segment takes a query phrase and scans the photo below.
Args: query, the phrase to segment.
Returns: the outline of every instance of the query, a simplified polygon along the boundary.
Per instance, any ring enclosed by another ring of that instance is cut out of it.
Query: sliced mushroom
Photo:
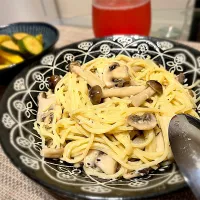
[[[145,139],[143,134],[140,135],[136,137],[132,140],[134,145],[139,145],[145,142]]]
[[[70,72],[74,72],[75,73],[79,76],[83,78],[83,79],[87,81],[88,84],[92,87],[98,85],[103,88],[106,85],[102,82],[104,81],[101,81],[99,77],[90,71],[88,71],[81,69],[80,64],[81,63],[75,62],[71,62],[69,67],[70,71]]]
[[[52,105],[56,103],[56,99],[55,95],[51,94],[53,95],[47,96],[47,94],[43,92],[39,94],[38,97],[38,106],[37,121],[44,121],[44,116],[45,116],[44,114],[47,109]]]
[[[128,179],[138,177],[148,175],[152,169],[152,168],[149,167],[149,168],[140,169],[132,172],[127,173],[122,176],[126,179]]]
[[[134,178],[141,176],[138,172],[134,171],[132,172],[130,172],[123,175],[124,180],[125,179],[129,179]]]
[[[109,156],[106,154],[100,154],[95,161],[95,165],[101,169],[104,173],[108,175],[112,175],[112,174],[116,173],[117,167],[117,162]]]
[[[125,97],[137,94],[146,89],[146,86],[130,86],[128,87],[118,88],[104,89],[103,92],[103,96],[104,98],[109,97]]]
[[[46,124],[51,124],[53,120],[54,116],[54,112],[56,115],[55,117],[57,121],[58,120],[61,118],[62,114],[62,109],[60,105],[56,105],[56,98],[54,94],[48,93],[40,93],[38,96],[38,106],[37,121],[44,122]]]
[[[54,104],[50,106],[48,110],[41,115],[41,121],[45,123],[47,126],[47,124],[51,124],[53,121],[54,117],[54,115],[57,121],[60,119],[61,119],[62,113],[62,109],[60,105],[56,105]]]
[[[160,95],[163,93],[162,85],[158,82],[154,80],[150,80],[146,83],[148,86],[148,88],[144,90],[140,93],[132,97],[131,96],[132,103],[135,107],[139,107],[141,105],[148,99],[156,93]]]
[[[138,130],[150,130],[154,128],[157,124],[157,121],[155,116],[151,113],[145,113],[141,115],[130,115],[127,120],[127,123],[131,126]]]
[[[81,162],[77,162],[79,163],[74,163],[74,167],[77,168],[81,168],[83,165],[83,163]]]
[[[89,96],[93,105],[96,105],[100,103],[103,95],[102,92],[102,90],[100,86],[96,85],[97,86],[92,87],[89,92]]]
[[[133,130],[129,132],[130,135],[130,139],[133,140],[133,139],[136,135],[140,135],[140,131],[138,130]]]
[[[84,159],[84,166],[89,167],[95,167],[95,161],[100,153],[100,151],[96,150],[90,150],[87,155]]]
[[[182,73],[179,74],[179,76],[178,74],[176,78],[179,83],[183,84],[184,83],[185,75]]]
[[[148,80],[146,84],[151,88],[157,93],[160,95],[163,93],[163,89],[161,84],[157,81],[153,80],[149,80],[149,82]]]
[[[116,69],[118,67],[120,67],[119,63],[115,62],[113,63],[109,66],[109,70],[112,71]]]
[[[140,72],[143,68],[143,67],[136,65],[132,67],[133,71],[136,72]]]
[[[63,148],[54,149],[52,148],[44,148],[40,151],[40,155],[46,158],[61,158],[63,154],[64,150]]]
[[[106,86],[106,87],[110,88],[115,86],[120,87],[121,87],[127,82],[131,79],[130,78],[128,71],[128,67],[124,65],[119,65],[119,63],[115,62],[109,66],[104,68],[103,75],[103,80]]]
[[[42,117],[41,121],[45,123],[46,124],[51,124],[53,121],[54,114],[51,112],[49,113],[48,111],[46,114],[45,112],[42,116]]]

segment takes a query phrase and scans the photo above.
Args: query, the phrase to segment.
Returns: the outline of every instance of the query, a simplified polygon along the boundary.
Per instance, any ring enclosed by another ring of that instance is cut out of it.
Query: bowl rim
[[[80,193],[76,193],[55,187],[50,184],[47,183],[47,182],[35,177],[35,176],[30,174],[27,169],[23,167],[15,161],[9,156],[10,154],[7,150],[7,149],[3,144],[2,140],[3,140],[1,136],[0,137],[0,145],[1,145],[4,152],[7,157],[16,168],[29,178],[47,189],[54,194],[61,195],[64,197],[75,198],[79,198],[88,200],[107,200],[105,199],[118,200],[120,199],[125,200],[136,200],[146,198],[154,198],[162,195],[175,193],[183,189],[188,187],[186,183],[175,188],[170,189],[170,190],[158,192],[153,194],[139,197],[128,196],[124,197],[124,196],[119,197],[109,196],[95,196],[95,194],[88,195],[88,194],[85,195]],[[149,36],[131,35],[132,34],[125,35],[127,34],[118,34],[116,35],[112,35],[104,37],[94,38],[90,38],[83,40],[82,40],[67,44],[51,52],[51,53],[56,54],[60,51],[72,45],[76,45],[84,41],[96,41],[101,40],[110,39],[116,36],[125,37],[131,37],[139,39],[146,39],[154,41],[167,41],[187,49],[200,55],[200,51],[194,48],[181,43],[176,41],[169,40],[169,39],[153,37]],[[3,103],[9,94],[9,89],[13,84],[16,79],[19,78],[20,74],[24,73],[27,69],[28,68],[24,68],[19,74],[17,74],[9,84],[7,88],[0,101],[0,105]],[[31,64],[35,64],[40,61],[38,60],[34,62]],[[1,107],[0,110],[1,112]]]
[[[40,54],[29,57],[31,58],[25,59],[25,60],[21,62],[16,64],[12,64],[9,66],[5,68],[1,69],[0,68],[0,72],[7,71],[8,71],[14,68],[23,64],[24,65],[28,64],[28,62],[34,62],[32,61],[36,59],[40,56],[44,55],[47,51],[53,47],[58,40],[60,35],[60,34],[57,28],[51,24],[50,23],[33,21],[34,22],[20,22],[12,23],[4,25],[0,25],[0,30],[2,30],[8,28],[12,26],[19,25],[40,25],[48,27],[55,32],[56,36],[54,40],[52,41],[50,46],[42,51]]]

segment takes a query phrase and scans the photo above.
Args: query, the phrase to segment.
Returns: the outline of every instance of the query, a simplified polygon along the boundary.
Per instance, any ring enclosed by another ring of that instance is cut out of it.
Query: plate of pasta
[[[168,193],[184,187],[185,183],[175,164],[168,137],[168,126],[171,119],[176,114],[185,113],[199,118],[200,110],[200,52],[175,42],[160,39],[135,36],[116,35],[115,36],[78,42],[64,47],[50,54],[45,55],[42,59],[20,73],[10,84],[1,101],[1,131],[0,136],[2,147],[15,166],[32,179],[55,192],[71,197],[87,199],[121,198],[125,199],[132,198],[138,199]]]

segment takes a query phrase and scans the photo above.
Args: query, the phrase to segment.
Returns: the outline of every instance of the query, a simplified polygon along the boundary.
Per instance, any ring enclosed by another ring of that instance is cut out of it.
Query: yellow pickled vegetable
[[[8,35],[0,35],[0,43],[5,42],[3,41],[11,40],[11,37]]]
[[[19,63],[25,60],[21,57],[21,56],[13,54],[0,50],[0,57],[1,57],[10,62],[16,64],[14,63]]]

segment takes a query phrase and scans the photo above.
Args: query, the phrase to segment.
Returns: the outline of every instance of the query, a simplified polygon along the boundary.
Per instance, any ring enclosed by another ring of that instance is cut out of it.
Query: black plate
[[[59,37],[59,33],[57,29],[53,26],[47,23],[39,22],[21,22],[19,23],[15,23],[7,25],[1,25],[0,28],[0,34],[4,34],[12,36],[13,33],[19,32],[23,32],[28,33],[32,35],[42,34],[43,36],[44,46],[44,50],[39,54],[26,59],[22,62],[18,64],[14,64],[7,68],[1,69],[0,72],[0,84],[6,84],[12,80],[16,75],[18,73],[25,67],[28,67],[30,64],[32,62],[39,59],[53,47],[57,41]]]
[[[122,179],[109,181],[87,176],[80,169],[75,169],[68,164],[61,161],[49,159],[44,159],[38,154],[41,147],[41,141],[37,133],[33,129],[33,122],[35,121],[37,110],[37,102],[36,98],[39,92],[48,89],[47,79],[52,73],[57,74],[65,74],[68,70],[69,61],[77,60],[84,63],[100,56],[113,57],[120,53],[133,57],[150,58],[160,63],[167,69],[176,73],[184,72],[186,76],[183,84],[191,84],[200,78],[200,52],[189,47],[173,42],[160,39],[136,36],[115,36],[100,39],[93,39],[76,43],[66,46],[54,53],[45,56],[31,68],[27,68],[16,77],[9,86],[3,97],[0,108],[1,118],[0,128],[1,132],[0,137],[3,148],[7,155],[18,169],[31,178],[55,192],[71,197],[91,199],[105,199],[109,197],[127,199],[136,199],[146,197],[155,196],[177,190],[185,186],[184,180],[174,164],[169,167],[162,167],[158,170],[144,177],[127,180]],[[200,85],[194,89],[198,97],[200,94]],[[198,102],[198,111],[200,114],[200,105]]]

